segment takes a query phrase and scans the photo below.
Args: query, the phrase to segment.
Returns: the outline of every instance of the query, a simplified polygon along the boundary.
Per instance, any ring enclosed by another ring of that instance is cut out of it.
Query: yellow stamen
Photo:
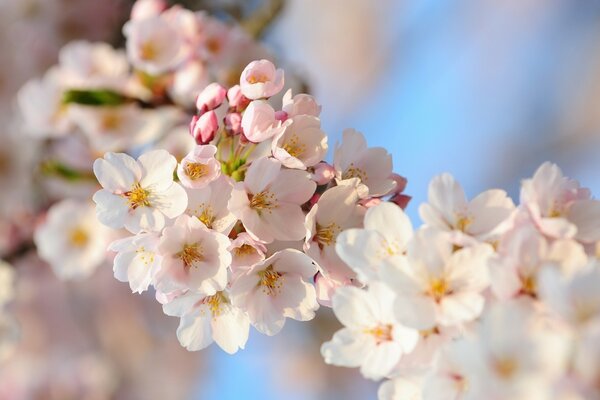
[[[153,252],[149,252],[144,248],[146,247],[142,246],[135,250],[143,264],[147,266],[153,263],[155,259],[155,256]]]
[[[72,230],[71,231],[69,235],[69,240],[71,244],[75,247],[81,247],[85,246],[88,242],[89,240],[89,236],[87,231],[80,227],[77,227]]]
[[[201,212],[197,217],[207,228],[212,229],[216,217],[214,214],[211,206],[205,206],[207,207],[203,207]]]
[[[535,276],[530,275],[528,276],[521,276],[520,278],[522,287],[521,288],[521,293],[532,297],[536,297],[537,295],[537,282]]]
[[[222,304],[228,304],[229,302],[227,298],[223,292],[219,291],[214,295],[207,297],[202,300],[202,304],[206,304],[210,310],[213,317],[219,317],[222,313]]]
[[[146,41],[148,42],[143,43],[140,48],[140,57],[142,60],[149,61],[154,60],[157,56],[158,52],[156,46],[150,41]]]
[[[518,365],[514,358],[501,358],[503,359],[498,359],[494,361],[492,366],[494,370],[500,378],[505,379],[510,379],[515,373],[517,371]]]
[[[209,171],[208,165],[200,163],[186,163],[183,168],[186,175],[193,180],[196,180],[208,175]]]
[[[306,145],[300,142],[298,137],[296,134],[292,134],[290,139],[286,140],[282,147],[290,156],[297,158],[304,153],[306,149]]]
[[[377,344],[381,344],[381,343],[394,340],[392,335],[393,327],[390,323],[385,325],[379,325],[373,328],[365,330],[365,333],[374,336]]]
[[[259,286],[263,288],[263,292],[268,295],[273,296],[279,294],[283,285],[283,276],[278,272],[274,270],[272,265],[269,265],[265,270],[257,272],[260,277]]]
[[[452,293],[446,280],[442,278],[433,278],[430,282],[429,295],[433,297],[436,302],[439,302],[446,295]]]
[[[457,229],[463,232],[466,232],[467,228],[470,226],[473,221],[471,217],[465,216],[459,216],[457,221],[456,224],[456,229]]]
[[[341,230],[339,225],[333,222],[326,226],[322,226],[317,223],[316,226],[316,233],[314,239],[318,244],[319,248],[322,249],[327,246],[331,245],[334,243],[337,236]]]
[[[194,263],[204,260],[204,257],[202,252],[202,248],[200,243],[193,243],[191,244],[185,244],[180,252],[176,254],[176,257],[182,260],[185,268],[188,269],[193,266]]]
[[[238,257],[252,254],[256,252],[256,249],[252,246],[248,244],[244,244],[239,247],[233,249],[233,253]]]
[[[268,82],[269,79],[267,75],[257,73],[250,75],[247,80],[250,84],[263,83]]]
[[[149,199],[150,193],[149,191],[141,187],[140,183],[135,183],[131,191],[124,193],[125,197],[127,197],[129,202],[130,209],[135,209],[141,206],[149,207],[150,203]]]
[[[342,179],[360,178],[361,182],[366,183],[368,179],[367,173],[363,169],[356,167],[352,162],[349,167],[347,169],[342,175]]]
[[[248,195],[250,203],[250,208],[256,210],[259,214],[265,210],[271,210],[277,206],[276,198],[270,191],[264,191],[253,195],[251,194]]]

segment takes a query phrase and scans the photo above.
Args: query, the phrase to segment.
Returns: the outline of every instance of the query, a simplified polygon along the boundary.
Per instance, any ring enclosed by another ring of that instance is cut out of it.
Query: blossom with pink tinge
[[[278,93],[283,89],[284,83],[284,72],[280,69],[276,69],[275,65],[270,61],[264,59],[262,60],[252,61],[243,71],[240,78],[240,86],[242,94],[247,98],[252,100],[270,97]]]

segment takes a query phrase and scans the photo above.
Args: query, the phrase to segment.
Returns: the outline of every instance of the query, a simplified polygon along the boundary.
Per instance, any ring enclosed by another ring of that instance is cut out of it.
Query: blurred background
[[[464,186],[470,197],[489,187],[505,188],[516,200],[521,179],[530,176],[539,164],[550,159],[597,194],[600,190],[600,1],[544,0],[379,0],[288,0],[263,35],[264,42],[280,61],[302,78],[323,106],[322,123],[334,144],[344,128],[353,127],[365,134],[371,146],[383,146],[394,155],[394,171],[408,178],[407,193],[414,196],[406,211],[418,225],[417,205],[426,200],[428,182],[436,173],[451,172]],[[252,332],[246,350],[230,357],[214,346],[203,352],[189,353],[179,346],[175,333],[178,319],[165,317],[151,295],[131,295],[129,288],[113,279],[110,267],[101,268],[84,282],[61,283],[40,260],[25,257],[17,263],[17,296],[10,307],[21,327],[18,348],[0,367],[0,399],[366,399],[375,398],[377,385],[363,380],[357,371],[325,366],[318,349],[339,327],[324,308],[315,322],[300,324],[289,320],[282,333],[272,339]],[[58,49],[72,39],[121,43],[121,26],[128,17],[132,2],[123,0],[0,0],[0,129],[12,130],[16,92],[26,80],[40,75],[57,60]],[[1,155],[24,151],[22,143],[0,142],[0,211],[16,201],[7,195],[15,184],[15,172],[6,173]],[[235,10],[236,0],[184,1],[189,9]]]

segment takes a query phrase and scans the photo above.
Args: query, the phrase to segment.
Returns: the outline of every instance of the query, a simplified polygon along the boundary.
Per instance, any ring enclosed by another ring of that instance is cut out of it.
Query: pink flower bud
[[[285,122],[287,120],[288,116],[288,114],[284,111],[276,111],[275,114],[275,119],[279,121]]]
[[[403,209],[405,209],[412,198],[412,197],[407,195],[401,194],[396,194],[389,200],[394,203]]]
[[[284,83],[284,75],[283,70],[277,69],[271,61],[264,59],[251,62],[242,72],[240,80],[240,86],[243,95],[252,100],[270,97],[278,93],[283,89]]]
[[[241,113],[233,112],[226,115],[224,119],[224,123],[226,131],[228,135],[233,136],[240,134],[242,132],[242,128],[241,124],[242,118]]]
[[[314,166],[314,171],[312,176],[312,180],[316,182],[319,185],[325,185],[329,183],[335,176],[335,171],[334,167],[329,164],[325,162],[321,162]]]
[[[247,107],[250,102],[251,101],[242,94],[241,89],[239,85],[232,86],[227,92],[227,97],[230,107],[233,108],[239,112],[243,110]]]
[[[211,110],[201,115],[200,117],[194,116],[190,124],[190,133],[194,138],[197,144],[208,144],[214,137],[219,127],[217,116],[215,112]]]
[[[215,109],[220,106],[223,102],[225,98],[227,92],[224,87],[217,83],[210,83],[198,96],[196,102],[196,107],[200,113]]]

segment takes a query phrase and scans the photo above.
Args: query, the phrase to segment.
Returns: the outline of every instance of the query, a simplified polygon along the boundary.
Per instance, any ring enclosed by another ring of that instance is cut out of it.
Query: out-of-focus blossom
[[[512,201],[503,190],[489,190],[480,194],[469,202],[460,184],[449,174],[443,174],[434,178],[429,185],[428,199],[429,203],[420,206],[419,213],[426,225],[435,227],[442,230],[451,232],[457,236],[456,241],[463,245],[468,244],[471,238],[480,241],[489,240],[500,224],[508,219],[515,207]]]
[[[362,374],[367,378],[377,380],[388,375],[403,355],[414,349],[419,337],[418,331],[401,325],[396,319],[393,310],[393,306],[395,298],[394,292],[382,285],[372,284],[366,291],[353,287],[345,287],[338,289],[333,298],[333,312],[345,327],[334,335],[331,341],[323,344],[321,350],[326,363],[350,367],[360,367]]]
[[[36,230],[34,238],[40,257],[49,263],[56,275],[62,279],[79,279],[87,277],[105,260],[108,241],[108,230],[96,220],[93,205],[86,202],[82,203],[72,200],[65,200],[56,204],[49,209],[45,221]]]

